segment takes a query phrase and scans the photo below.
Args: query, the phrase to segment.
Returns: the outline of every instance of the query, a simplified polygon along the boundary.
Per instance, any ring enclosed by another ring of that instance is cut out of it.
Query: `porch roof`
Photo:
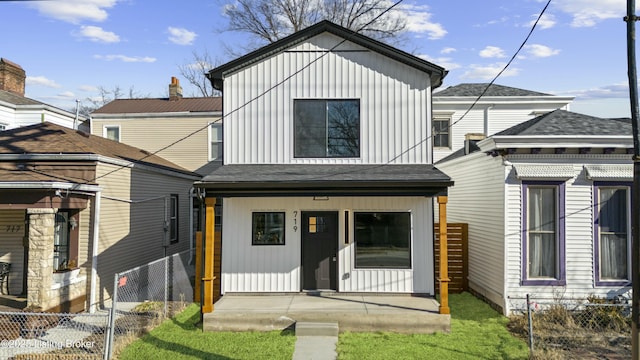
[[[366,196],[430,196],[446,194],[448,187],[453,185],[453,180],[432,165],[401,165],[381,164],[369,165],[269,164],[244,164],[242,165],[224,165],[217,168],[200,181],[195,183],[196,187],[205,188],[210,195],[223,197],[238,196]]]

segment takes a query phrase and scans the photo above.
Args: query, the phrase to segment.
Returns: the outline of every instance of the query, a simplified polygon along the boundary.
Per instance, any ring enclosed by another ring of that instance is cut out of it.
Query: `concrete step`
[[[19,310],[23,309],[27,306],[27,302],[26,298],[19,297],[11,295],[3,295],[1,296],[0,297],[0,306],[4,306]]]
[[[332,322],[333,323],[319,322],[296,322],[295,327],[295,336],[338,336],[338,323]]]

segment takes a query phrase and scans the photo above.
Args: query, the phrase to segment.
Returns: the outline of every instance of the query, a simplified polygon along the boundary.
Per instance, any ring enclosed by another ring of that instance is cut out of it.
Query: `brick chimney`
[[[26,72],[18,65],[14,63],[3,58],[0,58],[0,90],[3,90],[15,93],[24,96],[25,92],[25,86]]]
[[[182,89],[179,83],[179,81],[176,77],[172,77],[171,79],[171,83],[169,86],[169,100],[172,101],[176,101],[182,98],[183,97],[182,93]]]

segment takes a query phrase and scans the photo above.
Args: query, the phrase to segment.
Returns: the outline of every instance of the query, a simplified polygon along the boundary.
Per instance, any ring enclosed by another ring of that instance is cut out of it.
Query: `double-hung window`
[[[210,143],[209,154],[209,161],[221,161],[223,152],[223,125],[220,123],[211,123],[209,130],[209,139]]]
[[[305,99],[294,101],[294,158],[352,158],[360,156],[360,105],[359,100],[347,99],[325,100]]]
[[[565,187],[564,182],[523,182],[522,189],[523,205],[522,234],[523,246],[522,273],[523,285],[564,285],[566,281],[564,264],[565,260],[564,209]]]
[[[630,228],[630,184],[595,183],[594,190],[594,220],[595,250],[596,258],[595,263],[596,285],[609,286],[627,285],[631,281],[630,262],[631,233]]]
[[[450,137],[450,130],[451,116],[434,116],[432,123],[433,139],[433,147],[438,148],[451,148]]]

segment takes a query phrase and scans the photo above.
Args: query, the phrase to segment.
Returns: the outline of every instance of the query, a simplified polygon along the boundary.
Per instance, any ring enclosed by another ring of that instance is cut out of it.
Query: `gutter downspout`
[[[192,186],[189,191],[189,258],[188,263],[190,266],[193,262],[194,241],[193,240],[194,236],[193,231],[193,211],[194,199],[193,201],[194,194],[194,190],[195,190]]]
[[[97,191],[95,194],[93,224],[92,252],[91,275],[89,309],[89,313],[94,313],[96,309],[96,289],[98,257],[99,229],[100,220],[101,198],[101,191]]]

